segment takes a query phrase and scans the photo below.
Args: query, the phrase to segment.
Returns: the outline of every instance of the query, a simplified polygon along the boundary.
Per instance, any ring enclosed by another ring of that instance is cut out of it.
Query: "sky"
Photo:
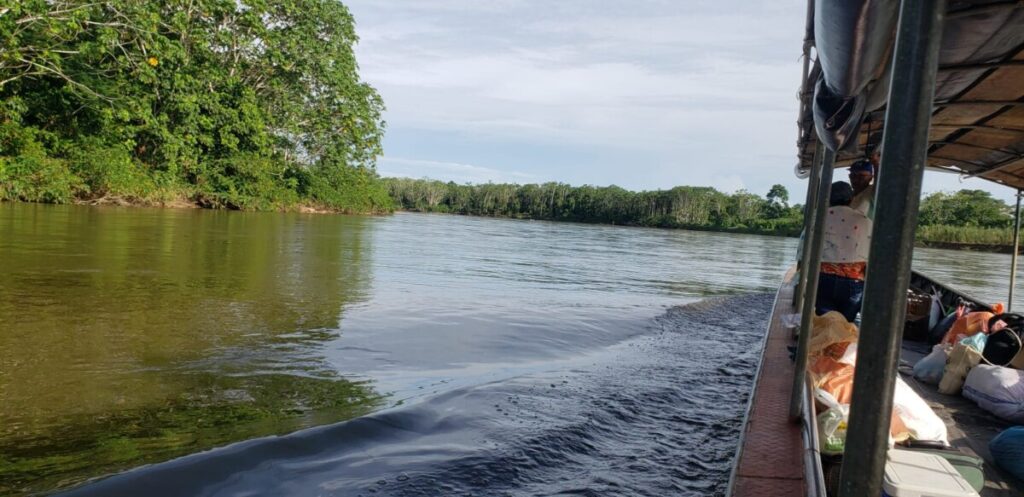
[[[356,48],[362,78],[378,89],[386,104],[384,151],[377,164],[379,174],[472,183],[497,182],[530,183],[557,181],[577,185],[615,185],[634,190],[666,189],[680,185],[711,186],[730,193],[743,188],[763,196],[775,182],[786,186],[793,202],[803,202],[806,182],[795,177],[798,99],[805,11],[804,0],[622,0],[345,0],[355,18],[360,42]],[[928,172],[924,192],[980,187],[1007,201],[1013,197],[1010,189],[977,179],[961,181],[957,175]]]

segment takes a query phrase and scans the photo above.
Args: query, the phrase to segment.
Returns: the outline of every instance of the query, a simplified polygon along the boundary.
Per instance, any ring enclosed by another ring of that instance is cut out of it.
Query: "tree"
[[[770,219],[777,219],[785,216],[789,208],[788,202],[789,196],[787,189],[782,184],[774,184],[771,188],[766,196],[765,216]]]
[[[996,228],[1012,226],[1012,216],[1010,207],[1000,200],[992,197],[990,193],[982,190],[961,190],[954,193],[938,192],[926,196],[921,203],[919,217],[919,224],[923,226],[934,225],[941,225],[961,227],[970,226]]]
[[[788,203],[789,197],[788,191],[782,184],[775,184],[770,189],[766,197],[769,203],[780,205],[785,208],[789,207]]]
[[[430,179],[386,178],[385,182],[388,191],[398,206],[407,210],[579,222],[718,230],[737,230],[778,234],[795,234],[799,232],[801,219],[799,209],[787,209],[776,219],[766,218],[767,200],[742,190],[730,196],[709,187],[676,187],[670,190],[633,192],[614,185],[603,187],[585,185],[577,187],[555,182],[523,185],[490,183],[474,185],[443,184]],[[437,192],[433,189],[442,186],[444,190],[440,201],[436,201]]]
[[[389,210],[391,201],[375,173],[374,162],[381,150],[383,104],[377,92],[359,78],[353,47],[357,40],[351,13],[336,0],[248,0],[244,3],[216,0],[24,0],[0,11],[0,198],[65,201],[70,197],[144,196],[167,190],[179,191],[203,205],[238,208],[274,208],[302,200],[341,210],[358,211]]]

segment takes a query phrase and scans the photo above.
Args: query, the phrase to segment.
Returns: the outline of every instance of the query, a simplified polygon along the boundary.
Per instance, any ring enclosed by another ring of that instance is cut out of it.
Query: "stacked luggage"
[[[938,319],[926,335],[933,346],[932,352],[914,364],[913,375],[921,382],[938,385],[939,393],[952,395],[959,394],[974,402],[983,410],[1012,423],[1024,425],[1024,326],[1024,314],[1002,313],[999,304],[993,313],[986,310],[971,310],[967,305],[959,305],[956,310]],[[1009,428],[990,442],[990,451],[996,464],[1019,478],[1024,479],[1024,426]]]

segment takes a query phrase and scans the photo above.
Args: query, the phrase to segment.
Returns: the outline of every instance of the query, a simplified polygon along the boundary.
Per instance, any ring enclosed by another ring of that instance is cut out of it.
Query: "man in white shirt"
[[[871,237],[872,221],[859,211],[850,207],[853,191],[850,184],[842,181],[831,184],[829,206],[825,221],[818,291],[816,298],[816,311],[819,315],[832,310],[842,313],[848,321],[853,322],[860,310]]]

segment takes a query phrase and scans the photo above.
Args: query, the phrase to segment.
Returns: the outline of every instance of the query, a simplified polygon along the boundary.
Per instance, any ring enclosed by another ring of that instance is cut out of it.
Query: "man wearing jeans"
[[[863,293],[866,265],[870,244],[872,221],[862,212],[849,206],[853,197],[853,190],[850,184],[845,182],[836,182],[831,186],[830,205],[826,218],[822,259],[816,303],[816,313],[820,315],[833,310],[841,313],[852,323],[860,310]]]

